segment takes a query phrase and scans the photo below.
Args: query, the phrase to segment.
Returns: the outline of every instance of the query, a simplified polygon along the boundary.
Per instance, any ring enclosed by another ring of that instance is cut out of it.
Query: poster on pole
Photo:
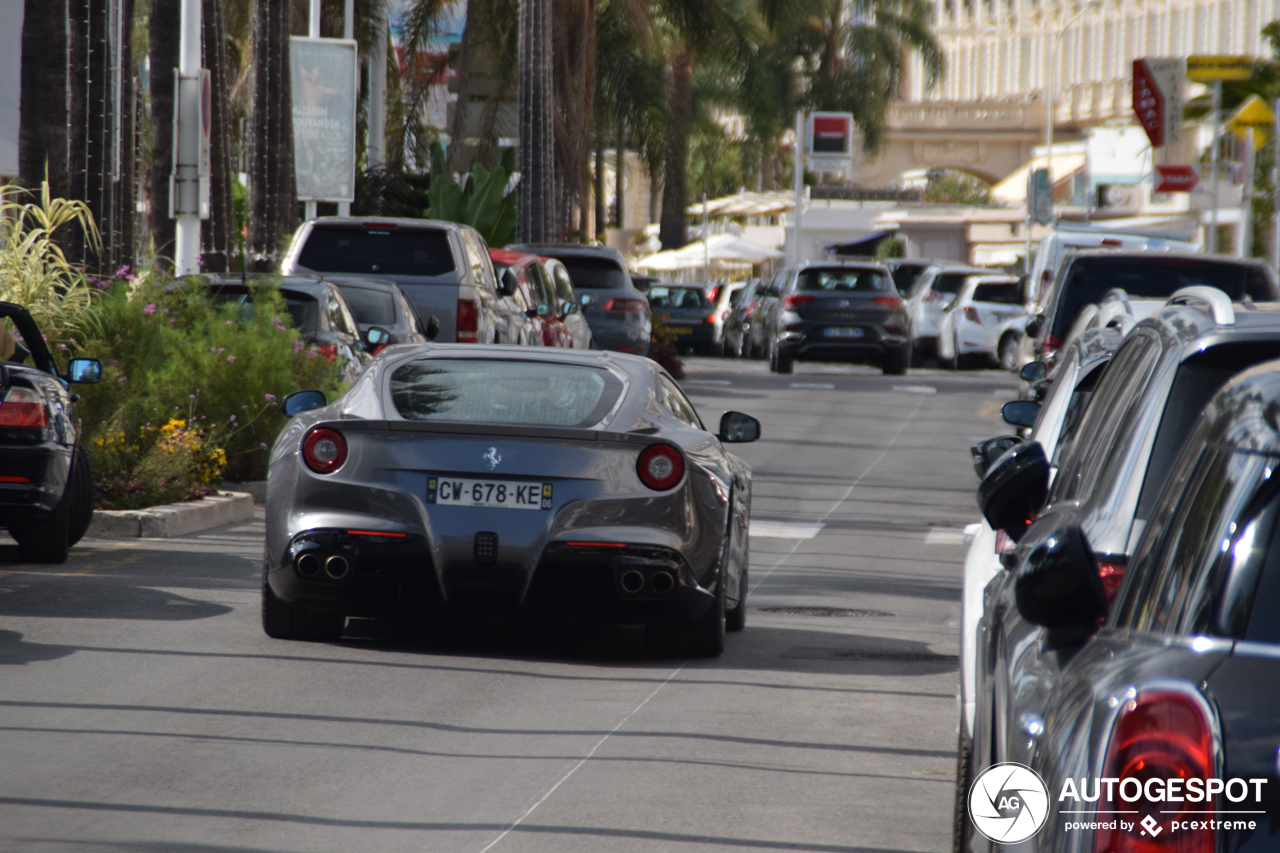
[[[355,41],[294,37],[290,39],[291,85],[297,197],[299,201],[349,202],[354,200],[354,186],[356,163],[356,117],[358,86],[357,46]]]

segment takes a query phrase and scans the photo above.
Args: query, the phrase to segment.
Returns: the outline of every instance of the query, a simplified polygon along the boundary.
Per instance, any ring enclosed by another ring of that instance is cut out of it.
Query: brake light
[[[718,286],[713,286],[707,290],[706,295],[708,301],[713,302],[717,299],[721,288]]]
[[[648,447],[641,453],[637,462],[637,471],[642,482],[648,487],[655,490],[667,490],[674,486],[684,474],[684,463],[682,455],[676,448],[665,444],[656,444]]]
[[[894,309],[898,309],[902,307],[902,301],[899,297],[893,296],[877,296],[872,299],[872,303],[875,305]]]
[[[963,314],[966,319],[981,326],[981,319],[976,309],[970,306],[963,307]]]
[[[336,359],[338,354],[338,349],[336,343],[328,343],[320,346],[319,349],[321,353],[329,363],[333,363]]]
[[[478,339],[478,325],[479,305],[475,300],[459,299],[457,303],[457,313],[456,338],[457,342],[477,343]]]
[[[1140,824],[1148,816],[1165,830],[1156,836],[1140,836],[1129,830],[1100,828],[1094,835],[1093,853],[1213,853],[1216,845],[1212,829],[1181,829],[1187,818],[1199,818],[1203,815],[1188,813],[1216,806],[1212,802],[1196,803],[1185,800],[1189,780],[1201,780],[1201,791],[1206,791],[1203,781],[1214,777],[1213,731],[1201,705],[1188,695],[1173,691],[1150,691],[1125,700],[1114,723],[1101,777],[1121,781],[1103,786],[1097,797],[1097,811],[1128,811],[1128,824]],[[1170,783],[1177,783],[1179,802],[1175,799],[1149,800],[1146,795],[1155,784],[1162,797]],[[1136,802],[1126,798],[1133,796],[1135,782],[1140,790]],[[1110,815],[1104,816],[1100,827],[1111,826]]]
[[[15,386],[10,389],[0,404],[0,427],[45,428],[48,424],[48,416],[45,404],[40,395],[33,389]]]
[[[715,314],[710,314],[705,317],[703,323],[706,324],[714,324],[717,318]]]
[[[627,298],[610,298],[605,304],[604,311],[628,312],[632,313],[645,311],[646,303],[642,300]]]
[[[1109,604],[1114,602],[1115,597],[1123,580],[1128,559],[1124,556],[1098,555],[1096,556],[1100,578],[1107,596]]]
[[[783,298],[783,306],[786,308],[794,308],[810,304],[816,301],[816,296],[805,294],[792,294]]]
[[[1046,352],[1056,351],[1061,348],[1062,343],[1056,335],[1050,333],[1044,338],[1043,351]]]
[[[341,467],[347,456],[347,445],[343,436],[334,429],[321,427],[311,430],[304,439],[302,448],[304,461],[309,468],[318,474],[328,474]]]

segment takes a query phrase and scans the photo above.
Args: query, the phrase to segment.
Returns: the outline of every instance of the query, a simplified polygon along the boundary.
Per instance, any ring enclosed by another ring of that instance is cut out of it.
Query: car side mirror
[[[994,462],[1011,448],[1024,440],[1020,437],[1007,435],[992,438],[970,448],[975,471],[980,480],[984,477]]]
[[[721,417],[718,438],[725,443],[745,443],[755,441],[759,439],[761,432],[760,422],[754,417],[735,411],[728,411]]]
[[[425,331],[425,336],[429,341],[433,341],[439,336],[440,330],[440,323],[438,318],[433,315],[428,322]]]
[[[1025,331],[1028,336],[1032,338],[1036,338],[1043,327],[1045,320],[1043,314],[1038,314],[1030,319],[1025,326]]]
[[[1047,371],[1043,362],[1037,360],[1030,362],[1022,367],[1019,372],[1019,377],[1024,381],[1030,383],[1034,383],[1039,381],[1045,377]],[[1028,335],[1032,334],[1028,327]]]
[[[569,316],[579,312],[579,305],[575,302],[566,300],[562,306],[562,312],[564,316]]]
[[[370,350],[385,346],[391,342],[391,335],[385,328],[374,326],[368,329],[363,336],[366,344]]]
[[[67,379],[69,383],[92,384],[97,383],[101,377],[102,369],[101,363],[98,359],[80,358],[74,358],[69,362],[67,370]]]
[[[516,292],[517,284],[515,276],[508,270],[500,278],[497,292],[501,296],[511,296]]]
[[[539,304],[534,310],[536,316],[541,317],[547,317],[552,314],[551,307],[545,303],[543,304]]]
[[[1001,410],[1002,417],[1009,425],[1028,428],[1033,427],[1041,407],[1041,402],[1029,400],[1017,400],[1004,404]]]
[[[598,301],[597,297],[593,294],[589,293],[583,293],[578,296],[578,301],[582,308],[588,307]]]
[[[323,392],[318,390],[305,390],[292,393],[286,396],[282,403],[282,410],[286,417],[293,417],[304,412],[325,406],[327,404],[327,400]]]
[[[978,489],[978,503],[984,516],[993,529],[1002,530],[1015,542],[1020,539],[1035,516],[1043,507],[1047,497],[1049,477],[1049,464],[1042,445],[1037,441],[1027,441],[1012,447],[992,464]]]
[[[1077,628],[1091,631],[1109,610],[1108,599],[1099,573],[1096,559],[1085,535],[1077,525],[1053,532],[1034,545],[1024,560],[1015,583],[1015,601],[1020,614],[1030,623],[1054,630]]]

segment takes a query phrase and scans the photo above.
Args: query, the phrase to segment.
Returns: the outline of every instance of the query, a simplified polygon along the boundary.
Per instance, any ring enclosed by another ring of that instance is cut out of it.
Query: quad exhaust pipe
[[[656,573],[652,578],[650,582],[651,589],[657,594],[664,595],[671,592],[675,586],[675,579],[671,573],[665,571]]]
[[[296,559],[295,566],[299,575],[306,578],[311,578],[316,576],[320,572],[322,565],[320,558],[314,554],[308,552],[301,555]]]
[[[644,576],[641,572],[634,570],[629,570],[622,575],[620,582],[623,590],[630,594],[637,594],[644,588],[645,582]]]
[[[325,557],[310,550],[303,553],[296,558],[294,564],[297,574],[301,577],[308,579],[314,579],[319,577],[322,569],[327,577],[333,580],[340,580],[346,578],[351,572],[350,561],[343,555],[333,555]]]
[[[649,575],[637,569],[631,569],[624,572],[619,578],[619,584],[623,592],[629,595],[639,595],[646,592],[656,596],[665,596],[673,591],[676,585],[676,577],[668,571],[659,571]]]
[[[347,575],[350,569],[348,560],[344,557],[337,555],[329,557],[325,563],[325,571],[328,576],[336,580],[341,579]]]

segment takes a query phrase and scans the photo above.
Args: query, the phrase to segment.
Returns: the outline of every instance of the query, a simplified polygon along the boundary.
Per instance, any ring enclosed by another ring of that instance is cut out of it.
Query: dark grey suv
[[[514,244],[506,248],[558,260],[567,268],[580,303],[597,348],[648,356],[651,322],[648,301],[644,293],[635,287],[622,255],[609,247],[574,244]]]
[[[867,363],[881,367],[884,373],[898,375],[905,373],[910,361],[906,309],[887,268],[872,262],[806,263],[790,273],[779,288],[779,302],[771,330],[771,371],[784,374],[792,373],[794,359]]]

